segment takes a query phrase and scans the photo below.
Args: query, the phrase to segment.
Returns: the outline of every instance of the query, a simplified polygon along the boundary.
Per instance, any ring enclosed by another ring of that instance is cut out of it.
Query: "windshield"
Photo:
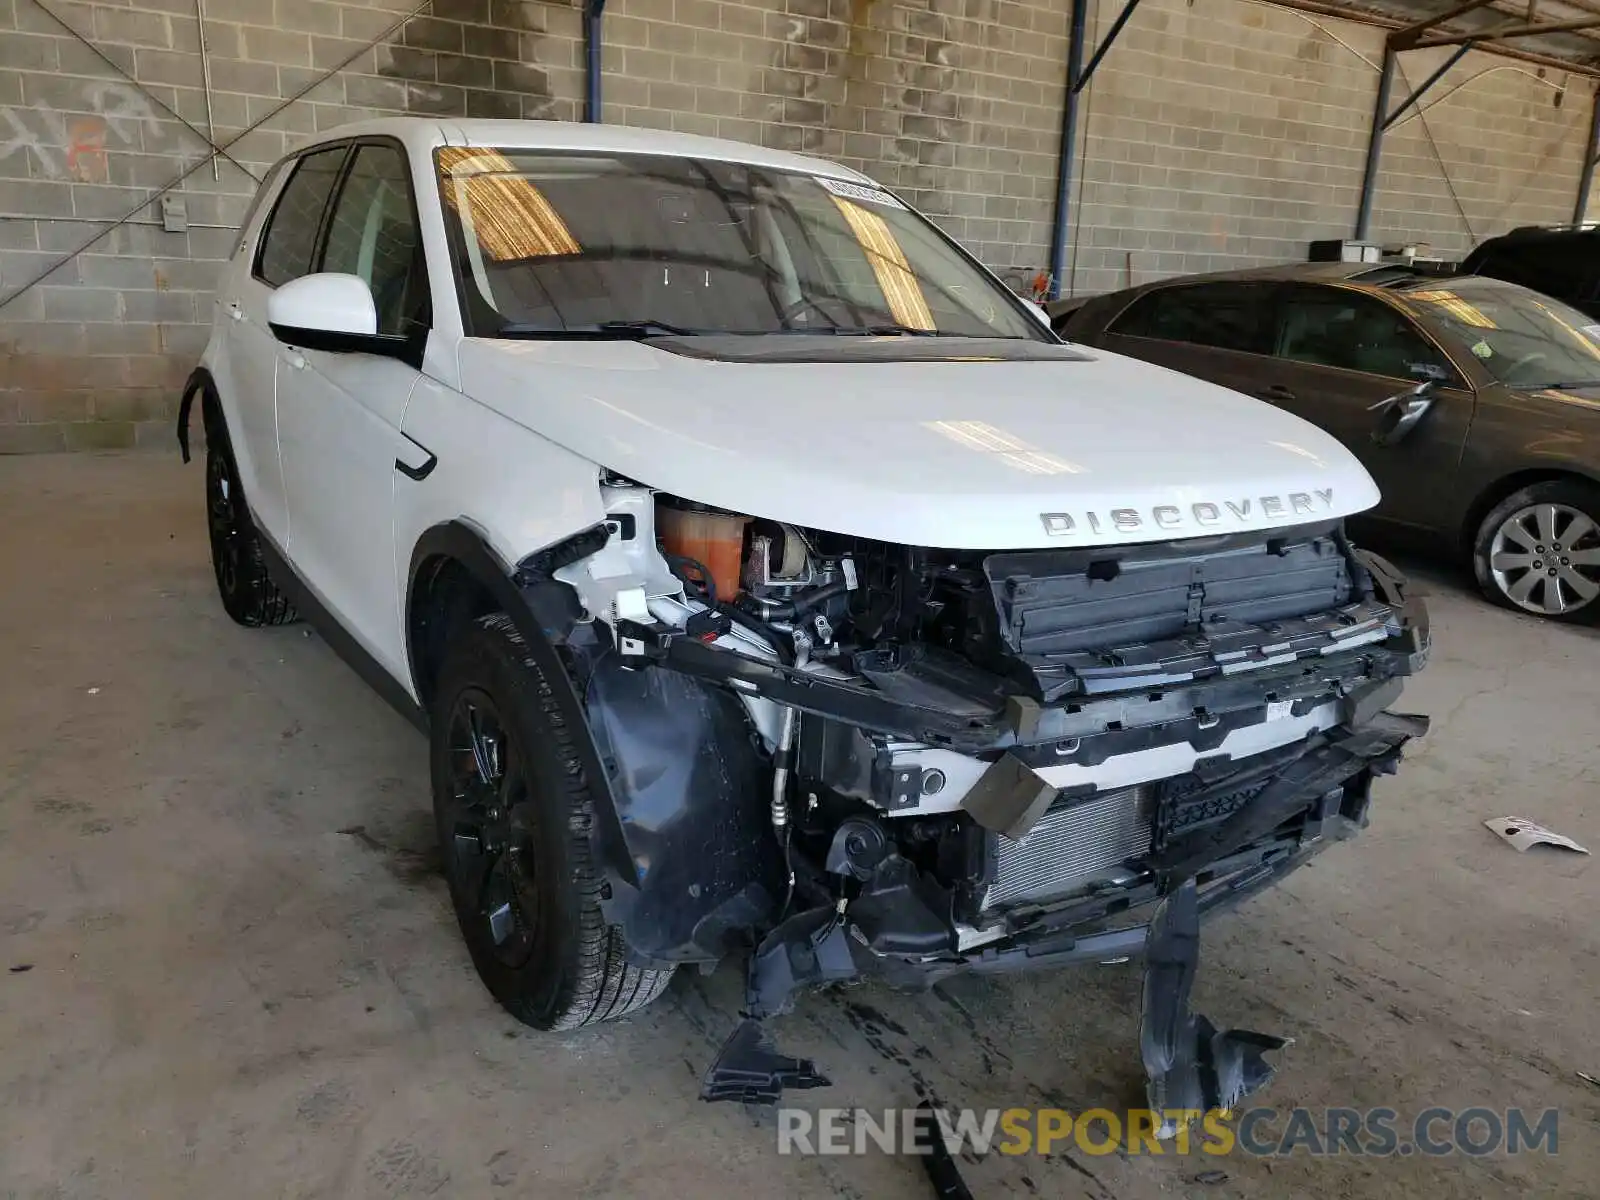
[[[1514,388],[1527,389],[1600,383],[1600,325],[1567,305],[1519,286],[1485,278],[1471,277],[1450,280],[1447,286],[1432,286],[1400,294],[1419,315],[1445,330],[1462,348],[1476,357],[1496,380]]]
[[[436,153],[446,218],[459,229],[460,273],[469,333],[479,336],[531,336],[634,327],[638,333],[727,333],[906,334],[1055,340],[1009,292],[891,194],[874,186],[730,163],[641,154],[575,154],[511,149],[445,148]]]

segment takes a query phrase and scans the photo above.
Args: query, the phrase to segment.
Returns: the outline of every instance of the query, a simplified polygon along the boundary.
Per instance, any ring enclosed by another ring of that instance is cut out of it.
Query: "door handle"
[[[1270,402],[1293,402],[1296,398],[1294,392],[1285,386],[1278,384],[1274,384],[1259,390],[1258,396]]]

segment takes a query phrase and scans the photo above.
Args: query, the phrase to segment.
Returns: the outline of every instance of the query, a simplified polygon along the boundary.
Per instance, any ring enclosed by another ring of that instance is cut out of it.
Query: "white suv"
[[[1259,1083],[1263,1040],[1213,1034],[1186,1008],[1198,914],[1277,880],[1366,816],[1370,784],[1425,722],[1384,711],[1427,654],[1426,622],[1394,571],[1346,542],[1340,519],[1377,501],[1369,476],[1330,436],[1265,404],[1157,367],[1072,346],[933,225],[865,176],[828,162],[709,139],[590,125],[391,119],[328,132],[272,169],[221,280],[213,335],[184,396],[180,441],[195,398],[204,416],[211,543],[223,606],[245,626],[308,616],[377,689],[429,732],[438,835],[459,923],[484,983],[518,1019],[551,1030],[622,1015],[658,996],[676,966],[748,955],[750,1014],[781,1012],[795,988],[876,969],[902,981],[1149,954],[1145,1058],[1153,1091],[1182,1102]]]

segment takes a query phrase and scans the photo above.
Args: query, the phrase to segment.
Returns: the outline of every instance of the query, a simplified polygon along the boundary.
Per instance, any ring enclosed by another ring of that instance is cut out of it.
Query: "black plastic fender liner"
[[[585,697],[590,729],[607,770],[606,782],[638,891],[626,909],[617,913],[629,950],[652,963],[715,962],[754,940],[754,932],[772,923],[784,883],[782,851],[770,824],[766,800],[771,778],[770,762],[755,742],[743,704],[729,692],[673,671],[628,669],[617,654],[608,652],[592,664]]]
[[[514,568],[504,563],[479,532],[462,521],[449,521],[429,528],[418,539],[412,551],[407,578],[404,619],[416,695],[426,696],[419,673],[419,647],[410,644],[413,610],[419,579],[426,564],[441,557],[458,563],[492,597],[497,607],[509,616],[528,645],[554,695],[561,716],[570,729],[591,729],[582,700],[548,632],[537,618],[525,590],[513,581]],[[586,777],[595,794],[596,821],[593,833],[599,860],[617,883],[633,890],[638,884],[637,874],[621,832],[607,774],[591,737],[577,739]]]
[[[184,464],[191,461],[191,450],[189,436],[189,425],[193,403],[197,395],[204,394],[214,403],[221,404],[213,376],[206,367],[196,367],[185,382],[176,421],[176,434]]]

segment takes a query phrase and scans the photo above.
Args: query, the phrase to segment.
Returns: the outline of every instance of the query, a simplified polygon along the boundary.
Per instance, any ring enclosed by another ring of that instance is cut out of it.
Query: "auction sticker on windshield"
[[[905,205],[891,194],[882,190],[845,181],[823,177],[817,177],[817,182],[832,194],[847,199],[900,209],[905,209]]]

